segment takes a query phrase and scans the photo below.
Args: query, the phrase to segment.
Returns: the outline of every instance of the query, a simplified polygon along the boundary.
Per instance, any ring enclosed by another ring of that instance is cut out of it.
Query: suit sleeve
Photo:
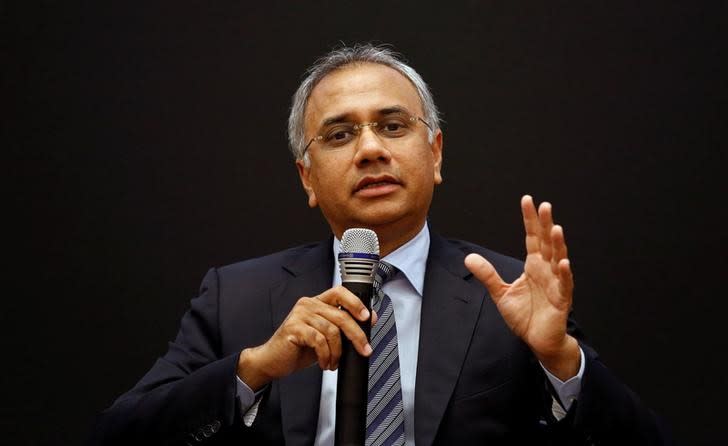
[[[585,358],[585,369],[578,398],[569,411],[566,418],[557,424],[557,430],[561,430],[561,434],[568,438],[567,444],[608,445],[614,444],[673,445],[671,432],[664,420],[647,407],[633,391],[616,377],[601,361],[596,351],[584,343],[581,331],[570,317],[568,331],[578,339]]]
[[[645,405],[635,393],[624,384],[602,363],[594,350],[583,344],[582,345],[586,360],[585,371],[581,391],[571,418],[572,428],[588,444],[624,444],[625,440],[632,444],[651,445],[673,445],[670,431],[664,421]]]
[[[92,435],[91,444],[196,444],[216,435],[239,421],[236,415],[236,392],[235,379],[239,353],[222,357],[218,319],[219,307],[218,271],[211,269],[203,280],[199,296],[191,301],[191,307],[183,317],[178,334],[163,357],[159,358],[148,373],[131,389],[100,415]]]

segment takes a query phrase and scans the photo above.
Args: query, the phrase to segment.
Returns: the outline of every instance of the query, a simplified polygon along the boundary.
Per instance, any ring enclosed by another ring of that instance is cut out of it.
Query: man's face
[[[413,123],[413,131],[406,137],[392,139],[380,136],[370,128],[363,128],[355,139],[345,147],[334,151],[326,151],[318,140],[309,147],[310,166],[306,168],[302,161],[297,161],[298,170],[311,207],[319,206],[333,231],[339,238],[347,228],[364,227],[376,230],[380,238],[395,234],[412,236],[423,226],[431,202],[434,186],[442,181],[440,172],[441,166],[442,134],[438,129],[432,143],[428,142],[428,129],[422,122]],[[366,63],[346,66],[329,74],[319,82],[310,95],[305,113],[305,135],[306,141],[320,134],[326,121],[336,120],[359,124],[380,121],[393,109],[401,109],[414,116],[423,117],[421,101],[413,84],[397,71],[384,65]]]

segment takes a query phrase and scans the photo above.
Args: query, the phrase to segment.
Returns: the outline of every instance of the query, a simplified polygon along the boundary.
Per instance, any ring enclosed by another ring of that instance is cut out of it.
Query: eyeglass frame
[[[353,130],[357,131],[365,127],[379,127],[379,121],[372,121],[359,124],[353,124]],[[318,135],[311,138],[304,148],[301,154],[301,160],[305,157],[308,149],[314,141],[319,141],[323,139],[325,135]],[[419,120],[431,131],[433,131],[433,128],[422,117],[408,114],[408,120],[415,123]],[[358,132],[357,135],[358,138]]]

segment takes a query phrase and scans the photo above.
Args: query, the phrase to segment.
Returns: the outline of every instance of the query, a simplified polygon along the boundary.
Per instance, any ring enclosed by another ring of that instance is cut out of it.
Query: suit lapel
[[[280,325],[300,297],[305,296],[312,297],[331,287],[333,270],[333,257],[331,239],[328,239],[282,266],[290,276],[290,280],[285,280],[271,290],[271,306],[274,329]],[[307,368],[279,380],[282,426],[286,445],[312,445],[315,439],[319,410],[322,370],[315,364]]]
[[[484,296],[483,288],[477,282],[467,282],[471,275],[463,265],[464,253],[454,247],[432,232],[423,293],[415,398],[415,437],[417,446],[424,446],[432,444],[459,375],[481,308]],[[333,256],[330,239],[313,247],[282,266],[290,277],[271,289],[271,306],[274,328],[279,326],[300,297],[317,295],[330,287],[333,273]],[[319,409],[322,371],[315,365],[279,380],[282,426],[286,445],[311,445],[315,439]]]
[[[431,232],[431,243],[428,257],[422,304],[420,334],[415,395],[415,437],[417,446],[426,446],[432,444],[456,383],[481,310],[483,299],[483,288],[465,280],[472,275],[463,265],[465,253],[449,245],[447,241]]]

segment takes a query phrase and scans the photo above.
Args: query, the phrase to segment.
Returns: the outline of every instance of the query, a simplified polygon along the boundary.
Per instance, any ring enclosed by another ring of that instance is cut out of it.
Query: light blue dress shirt
[[[399,270],[395,276],[384,284],[383,288],[393,303],[397,329],[401,384],[405,419],[405,446],[414,446],[414,403],[416,370],[419,344],[420,318],[426,264],[430,243],[430,237],[427,223],[419,233],[411,240],[383,258]],[[319,413],[315,446],[334,446],[335,411],[337,382],[337,371],[323,371]],[[557,419],[561,419],[578,396],[584,371],[584,355],[581,351],[581,365],[577,376],[563,382],[544,369],[547,375],[564,406],[559,405],[555,398],[552,410]],[[238,398],[244,413],[244,421],[247,426],[251,425],[257,412],[257,404],[259,400],[249,387],[238,378]],[[340,241],[334,238],[333,249],[335,262],[332,287],[342,284],[337,258],[340,251]]]

